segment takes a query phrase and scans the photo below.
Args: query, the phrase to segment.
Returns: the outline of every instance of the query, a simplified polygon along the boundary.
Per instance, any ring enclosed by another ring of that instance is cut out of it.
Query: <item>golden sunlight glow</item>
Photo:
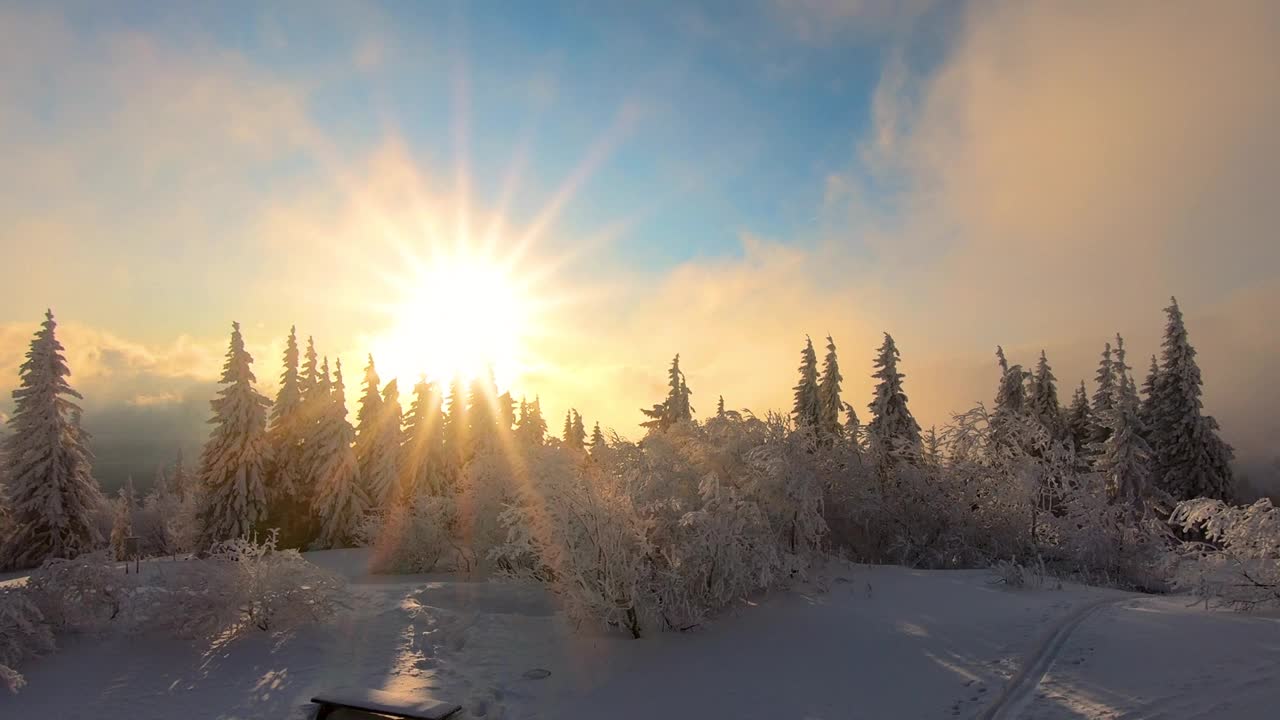
[[[401,278],[404,287],[403,298],[391,309],[394,324],[390,331],[375,341],[373,351],[382,379],[400,378],[403,393],[409,389],[405,385],[423,375],[439,383],[446,383],[456,376],[468,381],[492,370],[500,387],[508,387],[521,370],[522,342],[532,320],[529,311],[530,299],[521,297],[516,283],[501,264],[473,252],[463,251],[426,260],[412,279]]]

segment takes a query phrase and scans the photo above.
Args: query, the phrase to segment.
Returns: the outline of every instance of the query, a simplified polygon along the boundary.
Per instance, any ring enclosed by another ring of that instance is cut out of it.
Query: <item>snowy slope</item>
[[[1084,587],[1015,591],[991,584],[991,573],[979,571],[914,571],[901,568],[833,565],[807,586],[757,599],[692,632],[641,639],[571,627],[540,587],[449,576],[367,576],[363,550],[310,553],[310,560],[349,576],[353,596],[351,612],[331,626],[304,630],[289,637],[250,634],[221,647],[199,648],[168,639],[84,638],[65,643],[57,655],[27,667],[28,687],[16,696],[0,697],[0,717],[82,718],[308,718],[308,697],[321,687],[352,684],[406,693],[423,690],[464,705],[463,717],[510,718],[924,718],[977,717],[990,709],[1023,658],[1035,653],[1058,624],[1087,603],[1112,600],[1072,632],[1052,661],[1037,699],[1028,694],[1028,717],[1091,717],[1108,707],[1122,714],[1125,698],[1136,693],[1157,700],[1198,688],[1208,704],[1219,690],[1259,692],[1258,671],[1280,654],[1274,621],[1188,610],[1173,602]],[[1177,658],[1187,633],[1206,649],[1204,662]],[[1201,705],[1183,704],[1158,717],[1187,717]],[[1147,647],[1185,675],[1146,660]],[[1231,717],[1258,717],[1241,704]]]

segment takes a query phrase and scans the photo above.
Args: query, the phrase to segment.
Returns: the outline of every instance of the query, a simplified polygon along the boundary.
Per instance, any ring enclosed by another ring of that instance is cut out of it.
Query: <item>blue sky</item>
[[[875,0],[753,0],[749,2],[542,2],[0,3],[0,257],[12,271],[0,285],[0,378],[11,377],[46,306],[56,311],[102,462],[112,477],[199,444],[230,321],[242,322],[264,391],[273,392],[281,343],[292,323],[352,369],[396,332],[430,336],[442,319],[475,311],[465,297],[423,320],[421,333],[378,308],[403,304],[404,247],[423,252],[435,235],[458,236],[458,216],[477,228],[503,217],[494,249],[541,313],[521,341],[531,361],[509,379],[513,390],[541,395],[553,415],[571,407],[629,435],[662,389],[669,356],[679,351],[699,407],[784,408],[804,335],[834,335],[840,349],[847,399],[861,410],[869,399],[871,354],[889,330],[902,351],[912,407],[926,427],[994,393],[994,345],[1028,364],[1045,348],[1064,389],[1092,376],[1102,344],[1121,331],[1139,368],[1157,348],[1168,296],[1179,297],[1206,376],[1205,401],[1243,457],[1265,465],[1274,454],[1276,388],[1268,377],[1280,350],[1278,290],[1280,150],[1274,131],[1280,112],[1280,5],[1268,3]],[[382,359],[416,375],[411,356]]]

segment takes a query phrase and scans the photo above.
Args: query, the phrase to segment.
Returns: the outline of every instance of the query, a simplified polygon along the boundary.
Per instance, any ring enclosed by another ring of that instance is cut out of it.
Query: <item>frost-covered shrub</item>
[[[11,692],[15,692],[25,684],[25,679],[16,669],[26,661],[48,653],[54,649],[53,636],[43,616],[23,588],[0,588],[0,683]]]
[[[1196,593],[1208,603],[1217,603],[1238,609],[1250,609],[1260,606],[1280,606],[1280,510],[1265,498],[1247,506],[1231,506],[1219,500],[1201,498],[1182,502],[1174,509],[1170,522],[1185,531],[1202,533],[1207,542],[1185,543],[1182,549],[1185,562],[1179,566],[1179,581],[1194,588]]]
[[[459,561],[465,570],[488,560],[491,550],[503,542],[506,533],[499,519],[504,508],[516,499],[518,478],[527,472],[524,457],[510,452],[495,440],[487,438],[481,443],[462,469],[453,496],[455,502],[450,529],[459,542],[461,553]]]
[[[608,452],[594,459],[559,448],[544,449],[528,458],[519,497],[500,517],[508,538],[489,555],[508,573],[545,582],[563,598],[570,618],[624,627],[635,635],[653,629],[685,629],[750,592],[767,588],[803,570],[818,551],[826,526],[823,516],[823,481],[805,443],[790,436],[780,419],[726,417],[699,426],[685,421],[648,437],[640,444],[615,441]]]
[[[108,631],[126,634],[153,632],[189,637],[212,637],[236,632],[249,626],[272,631],[328,618],[336,610],[342,585],[341,579],[305,561],[295,550],[276,550],[274,531],[263,543],[243,539],[217,544],[207,558],[168,562],[141,563],[141,573],[125,573],[124,566],[109,560],[104,552],[82,555],[72,560],[51,560],[30,575],[27,586],[28,596],[55,630],[87,633]]]
[[[529,476],[529,484],[519,501],[505,509],[501,519],[508,530],[507,541],[490,553],[508,575],[547,583],[561,598],[567,616],[576,623],[597,622],[626,629],[636,636],[659,622],[659,609],[652,575],[651,515],[641,512],[615,478],[605,476],[598,465],[582,462],[557,448],[540,451]]]
[[[336,612],[344,582],[339,577],[308,562],[294,549],[280,550],[276,547],[278,532],[272,529],[263,543],[244,538],[221,542],[214,547],[207,562],[220,566],[227,571],[226,585],[231,588],[230,598],[242,621],[261,630],[285,629],[328,619]]]
[[[367,516],[358,530],[359,543],[373,549],[369,570],[374,573],[403,574],[426,573],[436,569],[442,560],[458,550],[452,534],[457,524],[456,502],[451,498],[421,495],[406,505],[395,505],[391,509]]]
[[[139,575],[126,575],[118,564],[109,558],[106,550],[81,555],[73,559],[50,559],[29,576],[26,587],[29,596],[49,623],[59,631],[91,632],[99,630],[118,618],[127,607],[131,593],[139,583]]]

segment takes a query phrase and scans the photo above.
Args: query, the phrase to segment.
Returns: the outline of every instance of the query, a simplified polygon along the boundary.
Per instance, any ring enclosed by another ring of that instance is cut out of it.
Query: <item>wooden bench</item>
[[[378,690],[342,688],[323,692],[313,697],[310,701],[320,706],[315,719],[322,720],[335,710],[343,708],[413,720],[444,720],[459,710],[461,705],[440,701],[422,694],[402,695]]]

